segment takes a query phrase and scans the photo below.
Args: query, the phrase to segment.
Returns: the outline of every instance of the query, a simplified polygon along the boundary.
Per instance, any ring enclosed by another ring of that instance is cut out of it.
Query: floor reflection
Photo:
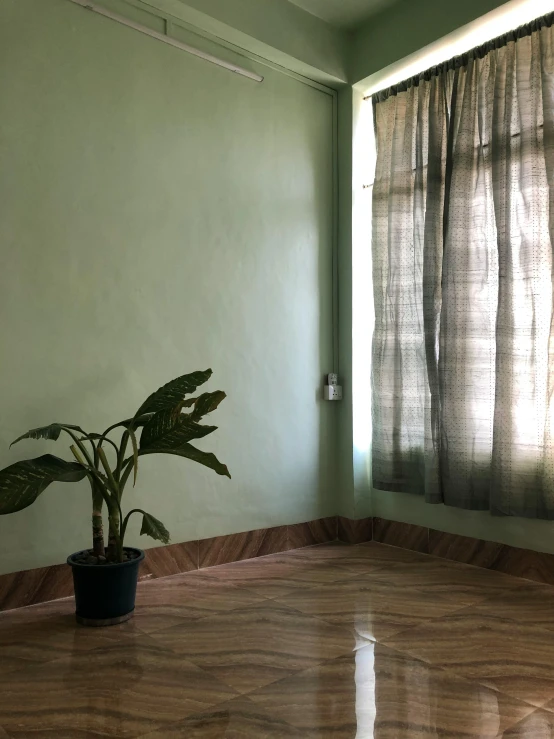
[[[377,715],[375,661],[375,645],[371,645],[355,651],[355,684],[356,688],[355,699],[356,725],[356,738],[361,739],[372,739],[375,735],[375,724]]]
[[[0,614],[0,739],[109,737],[131,739],[401,739],[554,739],[554,589],[454,564],[376,544],[351,547],[329,545],[141,584],[135,619],[123,625],[102,629],[86,629],[73,622],[71,600]]]

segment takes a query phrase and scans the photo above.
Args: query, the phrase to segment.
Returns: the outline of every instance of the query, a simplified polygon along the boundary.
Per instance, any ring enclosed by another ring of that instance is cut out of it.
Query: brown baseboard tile
[[[67,564],[62,564],[22,571],[8,574],[0,575],[0,611],[12,609],[67,597],[73,595],[73,585],[71,569]]]
[[[217,565],[248,559],[338,540],[350,544],[359,544],[373,540],[378,542],[504,573],[541,583],[554,585],[554,555],[443,532],[416,525],[375,518],[355,520],[342,517],[330,517],[298,524],[269,528],[149,549],[141,569],[140,579],[151,579],[179,574]],[[71,568],[64,564],[0,575],[0,611],[12,609],[71,596],[73,592]]]
[[[141,565],[140,576],[140,580],[147,579],[151,579],[189,572],[199,568],[199,541],[188,542],[173,544],[149,549],[146,556]]]
[[[429,529],[429,554],[489,569],[545,584],[554,584],[554,555],[510,546],[498,543],[437,531]]]
[[[370,517],[356,520],[338,516],[338,540],[350,544],[358,544],[371,541],[373,537],[373,519]]]
[[[373,540],[378,542],[411,550],[423,553],[429,553],[429,543],[428,528],[412,524],[391,521],[380,518],[373,518]]]
[[[338,532],[337,516],[333,516],[299,524],[288,526],[289,549],[300,548],[337,540]]]
[[[288,525],[216,537],[199,541],[199,565],[200,569],[285,551],[291,548],[288,533]]]
[[[375,518],[373,524],[375,541],[425,553],[438,557],[488,569],[545,584],[554,585],[554,554],[543,553],[479,539],[439,531],[415,525]]]
[[[469,537],[429,529],[429,554],[439,557],[486,568],[491,568],[503,545]]]
[[[539,552],[502,545],[501,548],[490,569],[545,584],[554,585],[554,555],[549,553]]]
[[[180,543],[148,549],[141,567],[140,580],[151,579],[179,574],[217,565],[281,552],[296,548],[337,540],[337,517],[331,517],[299,524],[262,529],[196,541]],[[0,611],[8,610],[67,597],[73,595],[72,573],[69,566],[63,564],[0,575]]]

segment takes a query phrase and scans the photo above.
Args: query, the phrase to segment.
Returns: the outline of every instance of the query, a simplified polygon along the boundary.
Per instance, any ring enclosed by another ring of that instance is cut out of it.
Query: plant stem
[[[85,467],[87,476],[91,486],[93,501],[93,514],[92,518],[93,538],[93,549],[95,556],[106,556],[104,541],[103,522],[101,508],[102,501],[106,503],[109,514],[114,508],[108,489],[105,489],[104,484],[98,472],[93,469],[89,469]],[[79,462],[79,456],[74,446],[72,446],[71,451]],[[120,509],[118,504],[115,510],[117,517],[120,518]]]
[[[105,548],[104,537],[103,522],[101,510],[95,510],[93,507],[92,518],[93,548],[93,553],[96,557],[105,556]]]
[[[108,551],[109,549],[110,559],[113,559],[117,562],[123,562],[123,541],[120,535],[120,516],[119,511],[114,510],[114,511],[110,513],[109,520],[110,530]]]
[[[104,469],[112,490],[113,495],[119,500],[119,485],[115,479],[105,454],[102,448],[98,448],[98,453],[101,462]]]
[[[103,502],[103,497],[95,482],[89,478],[92,490],[92,505],[93,509],[92,516],[92,526],[93,554],[98,557],[105,557],[105,548],[103,524],[102,510]],[[98,450],[93,443],[94,461],[94,465],[97,471],[99,471],[99,459]]]
[[[103,449],[99,446],[98,453],[101,463],[105,471],[111,495],[108,495],[107,503],[109,511],[109,521],[110,527],[108,548],[109,558],[119,562],[123,561],[123,543],[121,535],[121,514],[119,486],[115,479]]]

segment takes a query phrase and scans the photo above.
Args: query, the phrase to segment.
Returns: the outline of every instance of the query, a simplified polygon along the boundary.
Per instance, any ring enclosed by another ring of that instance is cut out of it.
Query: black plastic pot
[[[90,626],[105,626],[121,623],[131,618],[135,607],[135,598],[140,564],[145,556],[144,551],[126,547],[125,552],[139,554],[135,558],[124,562],[98,565],[81,563],[73,560],[82,553],[78,552],[68,557],[67,562],[72,568],[76,606],[76,618],[79,623]]]

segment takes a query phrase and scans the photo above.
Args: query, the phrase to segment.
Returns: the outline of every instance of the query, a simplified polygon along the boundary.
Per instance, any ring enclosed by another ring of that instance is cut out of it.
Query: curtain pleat
[[[554,354],[552,244],[554,226],[554,70],[552,28],[546,25],[477,57],[469,55],[466,66],[454,66],[374,103],[378,159],[373,194],[373,265],[376,323],[373,344],[373,482],[377,489],[424,494],[426,501],[503,514],[554,519]]]

